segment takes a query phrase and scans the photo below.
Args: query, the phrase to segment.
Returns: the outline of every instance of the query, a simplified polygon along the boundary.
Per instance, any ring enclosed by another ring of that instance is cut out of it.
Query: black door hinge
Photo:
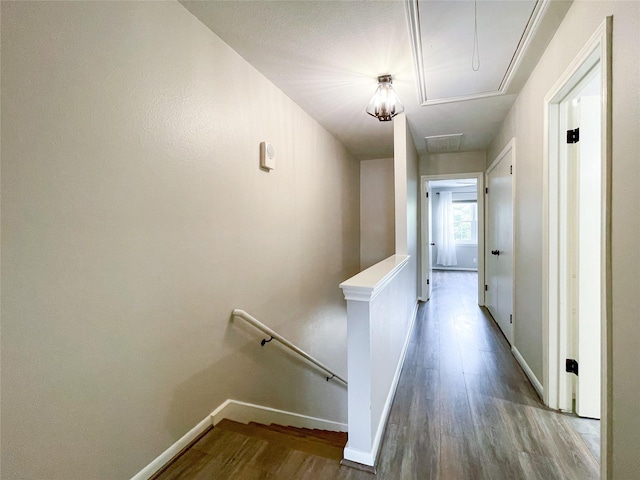
[[[573,144],[579,142],[579,128],[575,128],[577,129],[567,131],[567,143],[569,144]]]
[[[426,282],[428,286],[430,283],[430,279],[427,279],[427,282]]]
[[[514,323],[513,322],[512,314],[510,314],[510,324]]]
[[[428,192],[426,192],[426,198],[430,197],[429,196]]]
[[[485,284],[485,291],[488,291],[488,286],[489,285]]]
[[[577,377],[578,375],[578,362],[574,359],[566,359],[566,372],[569,373],[574,373]]]
[[[513,167],[514,166],[510,165],[510,174],[514,173],[513,172]]]
[[[486,187],[485,190],[485,194],[488,194],[488,187]]]

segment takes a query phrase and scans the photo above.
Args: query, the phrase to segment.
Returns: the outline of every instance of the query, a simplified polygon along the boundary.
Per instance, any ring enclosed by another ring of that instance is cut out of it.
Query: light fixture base
[[[382,122],[391,121],[397,114],[402,113],[404,109],[392,85],[392,76],[388,74],[378,76],[378,85],[376,90],[366,109],[367,113]]]

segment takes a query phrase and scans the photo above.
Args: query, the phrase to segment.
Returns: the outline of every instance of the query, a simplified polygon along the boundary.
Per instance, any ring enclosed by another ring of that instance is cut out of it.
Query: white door
[[[486,260],[486,284],[485,303],[488,309],[510,344],[512,343],[513,275],[513,216],[512,193],[512,168],[514,156],[514,142],[512,141],[494,162],[487,172],[487,211]]]
[[[543,170],[548,174],[543,185],[543,199],[548,208],[543,218],[544,295],[543,300],[543,328],[548,335],[544,340],[544,401],[551,408],[598,418],[607,405],[589,407],[590,402],[599,402],[606,390],[607,370],[603,368],[606,361],[606,300],[611,290],[605,281],[607,268],[606,241],[609,233],[610,207],[605,188],[610,159],[607,131],[611,121],[610,90],[610,36],[612,21],[609,16],[545,97],[545,136],[543,148]],[[578,375],[566,372],[565,360],[577,359],[577,365],[567,361],[567,367],[577,367]],[[575,101],[580,105],[579,112],[569,104]],[[603,445],[602,456],[605,465],[607,449]],[[580,132],[570,132],[578,127]]]
[[[572,310],[572,346],[578,366],[578,373],[575,383],[576,413],[580,416],[600,419],[601,363],[601,269],[602,253],[601,236],[602,232],[601,215],[602,188],[601,184],[600,95],[588,95],[589,90],[597,92],[601,80],[597,76],[593,81],[594,87],[585,86],[582,93],[587,93],[570,102],[568,118],[575,123],[568,128],[574,131],[579,127],[579,134],[575,143],[567,143],[568,157],[574,166],[570,171],[573,177],[569,179],[570,193],[573,197],[574,219],[571,225],[575,230],[570,237],[573,245],[569,250],[573,255],[572,263],[574,267],[571,298],[574,302]]]

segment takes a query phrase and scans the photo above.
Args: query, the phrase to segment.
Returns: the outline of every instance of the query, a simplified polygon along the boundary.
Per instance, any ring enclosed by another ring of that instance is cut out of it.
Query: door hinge
[[[513,322],[512,314],[510,314],[510,324],[514,323]]]
[[[513,167],[514,166],[510,165],[510,174],[514,173],[513,172]]]
[[[426,282],[428,286],[430,283],[430,279],[427,279],[427,282]]]
[[[426,192],[426,198],[430,197],[429,196],[428,192]]]
[[[574,359],[566,359],[566,372],[569,373],[574,373],[577,377],[578,375],[578,362]]]
[[[488,187],[486,187],[485,190],[485,194],[488,194]]]
[[[485,291],[488,291],[488,286],[489,285],[485,284]]]
[[[573,144],[579,142],[579,128],[575,128],[577,129],[569,130],[567,132],[567,143],[569,144]]]

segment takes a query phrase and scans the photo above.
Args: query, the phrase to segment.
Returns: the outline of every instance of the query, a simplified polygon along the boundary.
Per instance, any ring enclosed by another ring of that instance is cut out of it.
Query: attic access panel
[[[409,0],[414,2],[413,10],[409,7],[410,22],[413,26],[414,57],[421,82],[422,103],[440,103],[444,100],[475,98],[500,94],[505,90],[532,33],[542,10],[542,1],[528,0],[474,1],[451,1]],[[476,5],[480,68],[475,72],[472,67],[474,41],[474,9]]]

